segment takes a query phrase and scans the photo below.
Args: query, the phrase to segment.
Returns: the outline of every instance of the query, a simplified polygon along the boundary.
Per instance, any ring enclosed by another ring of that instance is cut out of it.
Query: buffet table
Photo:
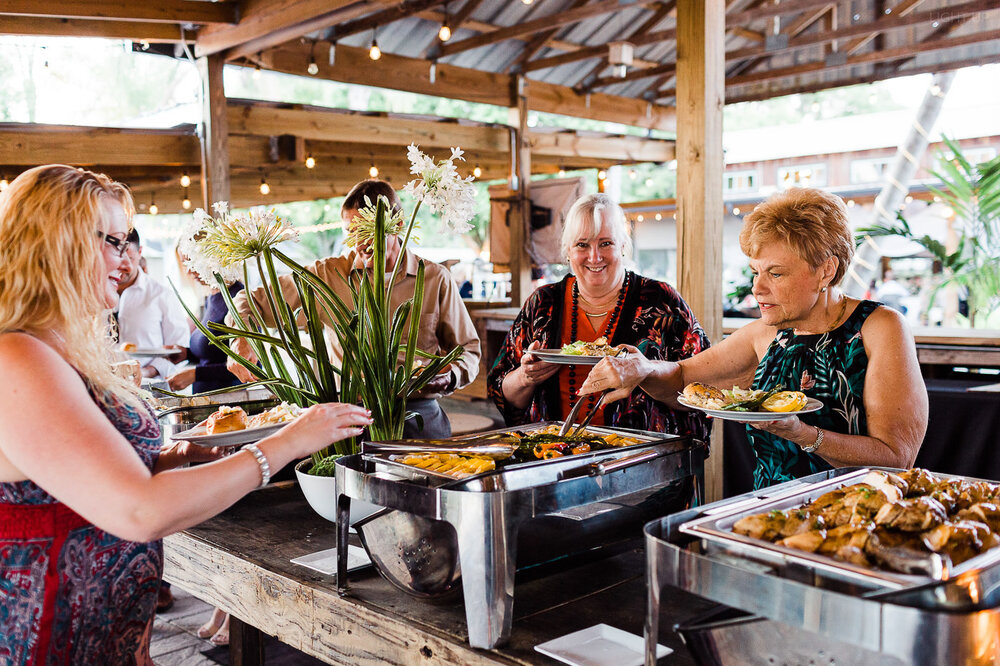
[[[291,563],[290,559],[336,546],[335,526],[312,513],[295,484],[287,482],[256,491],[220,515],[196,527],[165,538],[166,580],[199,598],[233,614],[230,654],[232,664],[263,664],[260,631],[330,664],[531,664],[558,663],[534,650],[535,645],[603,622],[641,637],[645,615],[644,553],[638,535],[635,547],[601,559],[563,561],[518,573],[512,638],[508,644],[495,650],[470,649],[461,596],[438,602],[416,600],[393,587],[370,568],[351,574],[349,595],[338,595],[334,577]],[[661,615],[660,643],[676,651],[660,661],[671,664],[693,664],[672,626],[706,611],[712,605],[680,591],[668,592]]]

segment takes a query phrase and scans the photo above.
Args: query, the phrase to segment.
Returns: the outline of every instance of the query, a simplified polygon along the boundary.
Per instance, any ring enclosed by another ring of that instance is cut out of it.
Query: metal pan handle
[[[598,475],[603,475],[617,471],[643,463],[665,455],[668,452],[658,449],[650,449],[612,460],[593,463],[593,474]]]

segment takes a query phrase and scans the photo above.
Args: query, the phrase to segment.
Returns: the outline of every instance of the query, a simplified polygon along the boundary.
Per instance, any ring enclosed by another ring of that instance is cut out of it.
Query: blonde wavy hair
[[[104,175],[63,165],[46,165],[33,168],[20,174],[0,196],[0,236],[4,241],[0,248],[0,332],[21,331],[29,333],[56,332],[64,341],[63,356],[82,376],[102,402],[109,403],[112,396],[134,406],[140,406],[142,392],[130,382],[114,373],[111,366],[112,346],[104,297],[105,268],[102,243],[97,242],[96,232],[101,228],[101,202],[106,197],[123,206],[130,226],[135,211],[133,200],[127,188]]]

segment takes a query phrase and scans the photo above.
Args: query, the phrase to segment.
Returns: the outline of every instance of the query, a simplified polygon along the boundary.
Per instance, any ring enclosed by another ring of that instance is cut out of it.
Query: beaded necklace
[[[630,271],[625,271],[622,287],[619,292],[617,301],[606,326],[604,336],[608,338],[610,343],[610,337],[622,309],[630,278]],[[571,342],[575,342],[577,338],[578,322],[578,306],[579,296],[578,281],[574,280],[572,291],[571,334]],[[576,365],[570,365],[568,375],[568,386],[571,401],[576,399]],[[595,393],[588,399],[588,410],[592,409],[599,394]]]

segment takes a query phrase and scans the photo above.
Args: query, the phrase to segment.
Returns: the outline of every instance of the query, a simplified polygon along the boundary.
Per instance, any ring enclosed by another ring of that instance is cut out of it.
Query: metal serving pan
[[[837,477],[798,484],[783,490],[778,490],[768,498],[756,498],[752,501],[742,501],[723,508],[706,507],[703,517],[685,523],[679,527],[681,532],[704,539],[709,552],[715,549],[771,565],[784,567],[797,566],[807,567],[830,580],[842,581],[873,589],[878,588],[901,590],[976,573],[1000,563],[1000,545],[950,568],[945,566],[937,576],[907,574],[848,563],[826,556],[781,546],[771,542],[734,533],[733,526],[737,521],[746,516],[799,507],[834,489],[859,484],[871,469],[895,472],[904,471],[891,468],[850,468]],[[941,479],[982,480],[952,475],[934,474]]]

